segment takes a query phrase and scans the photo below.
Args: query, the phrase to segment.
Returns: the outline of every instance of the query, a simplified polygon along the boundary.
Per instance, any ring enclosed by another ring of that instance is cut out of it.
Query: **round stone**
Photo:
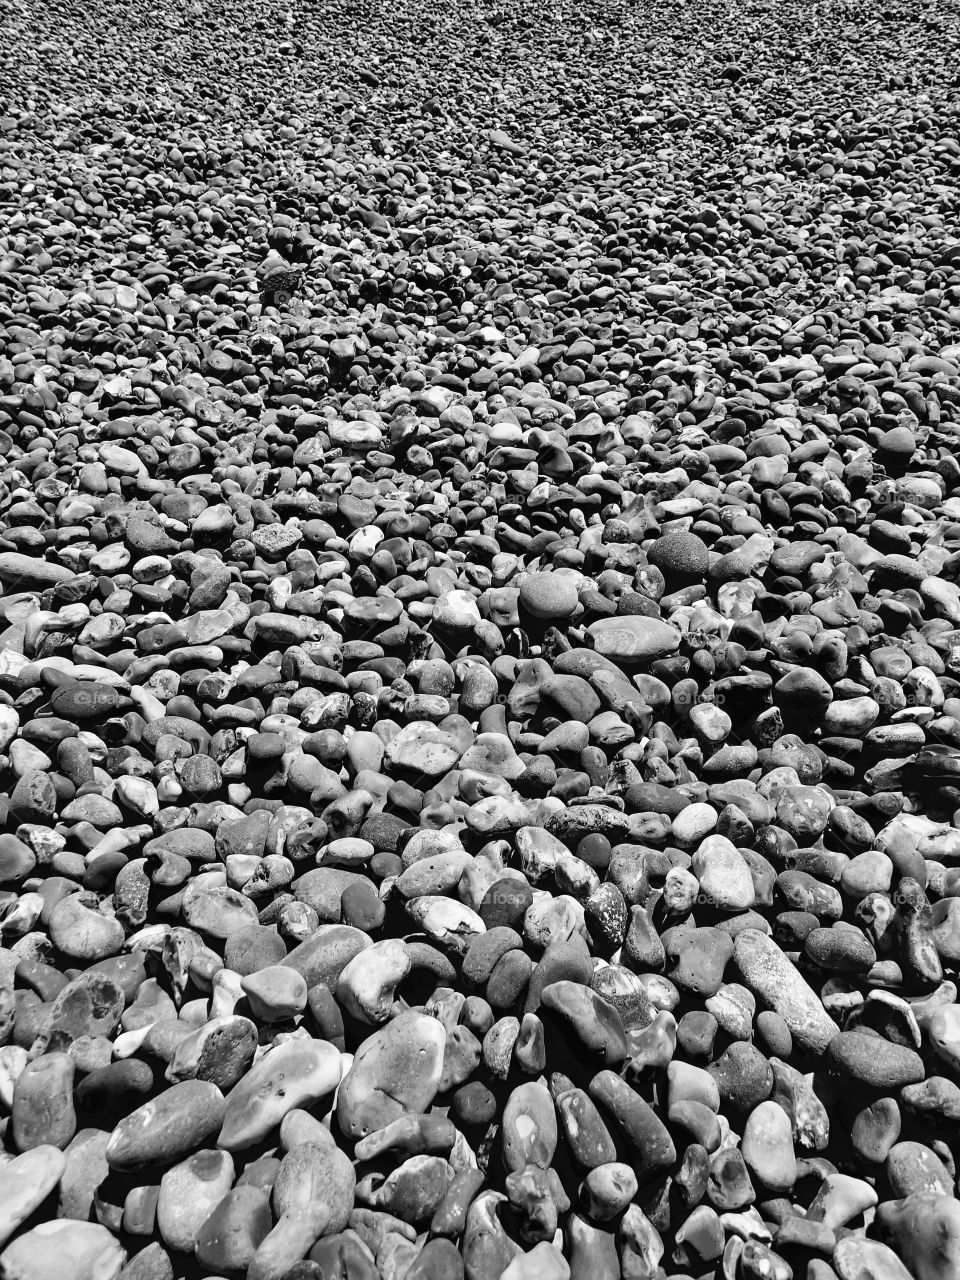
[[[662,535],[655,540],[647,551],[647,562],[656,567],[669,579],[701,580],[706,576],[709,565],[709,552],[703,540],[697,534],[676,532]]]
[[[578,606],[578,593],[576,579],[566,574],[541,572],[525,576],[520,584],[519,599],[521,606],[534,618],[541,620],[567,619],[573,615]]]

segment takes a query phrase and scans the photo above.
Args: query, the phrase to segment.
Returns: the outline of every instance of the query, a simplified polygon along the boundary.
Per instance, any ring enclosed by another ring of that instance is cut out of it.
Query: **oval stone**
[[[106,1157],[111,1169],[122,1171],[132,1171],[171,1163],[189,1154],[220,1129],[224,1119],[225,1103],[221,1091],[209,1081],[188,1080],[174,1085],[132,1112],[117,1125],[107,1146]]]

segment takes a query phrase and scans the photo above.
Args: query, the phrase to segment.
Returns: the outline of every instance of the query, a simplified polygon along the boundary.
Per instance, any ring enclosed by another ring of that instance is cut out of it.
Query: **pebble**
[[[167,1248],[190,1254],[194,1252],[201,1227],[233,1185],[235,1174],[234,1161],[228,1153],[206,1149],[197,1152],[181,1163],[173,1166],[161,1177],[157,1205],[157,1228]]]
[[[645,663],[668,657],[679,647],[680,637],[678,632],[668,624],[657,619],[640,616],[625,616],[612,619],[602,619],[590,625],[588,632],[598,653],[614,662],[629,665]]]
[[[195,1250],[197,1260],[208,1274],[214,1275],[226,1273],[244,1272],[251,1266],[259,1248],[270,1232],[272,1220],[267,1195],[263,1190],[248,1184],[237,1186],[221,1199],[200,1228]]]
[[[0,1245],[4,1244],[58,1184],[66,1167],[65,1157],[58,1147],[48,1145],[35,1147],[10,1161],[0,1172],[0,1192],[2,1196],[0,1215]]]
[[[676,1149],[665,1125],[640,1095],[612,1072],[605,1070],[597,1074],[591,1083],[589,1092],[593,1100],[609,1111],[630,1146],[634,1170],[641,1179],[645,1180],[664,1169],[672,1166],[676,1158]]]
[[[745,983],[764,1004],[783,1018],[796,1045],[813,1054],[822,1054],[840,1030],[831,1019],[813,990],[768,937],[753,928],[739,932],[734,942],[735,961]]]
[[[882,1229],[895,1245],[900,1256],[908,1261],[909,1268],[918,1280],[941,1280],[952,1273],[960,1261],[960,1207],[953,1196],[927,1192],[885,1202],[877,1208],[877,1219]]]
[[[536,573],[523,578],[519,587],[519,604],[535,619],[552,621],[571,617],[577,608],[578,602],[577,584],[574,578],[558,573]]]
[[[272,1187],[272,1200],[275,1210],[281,1215],[308,1208],[315,1203],[322,1204],[326,1212],[326,1220],[320,1232],[332,1234],[347,1228],[354,1205],[356,1173],[347,1154],[336,1146],[327,1129],[320,1127],[314,1136],[290,1145],[281,1163]]]
[[[13,1139],[20,1153],[51,1145],[63,1150],[75,1134],[77,1125],[73,1086],[75,1071],[73,1059],[65,1053],[48,1053],[23,1065],[14,1084],[10,1119]]]
[[[827,1052],[829,1062],[848,1082],[873,1088],[891,1090],[922,1081],[925,1073],[922,1060],[918,1054],[902,1045],[894,1044],[874,1036],[851,1031],[841,1033],[830,1042]]]
[[[742,1140],[742,1153],[749,1170],[763,1186],[779,1192],[790,1191],[797,1179],[797,1164],[793,1147],[792,1128],[789,1116],[776,1102],[763,1101],[751,1112],[745,1124]]]
[[[91,1222],[80,1222],[66,1219],[41,1222],[11,1242],[0,1254],[0,1271],[6,1280],[45,1280],[58,1275],[68,1274],[78,1280],[116,1280],[121,1275],[127,1254],[105,1226]]]
[[[441,1022],[413,1012],[401,1014],[362,1043],[340,1085],[337,1101],[338,1120],[345,1133],[356,1139],[368,1136],[409,1111],[417,1113],[425,1111],[433,1100],[441,1077],[446,1036]]]
[[[341,1078],[341,1057],[333,1045],[319,1040],[291,1038],[273,1047],[256,1061],[240,1082],[231,1091],[224,1107],[217,1142],[222,1149],[233,1152],[245,1150],[266,1139],[292,1109],[314,1104],[337,1088]]]
[[[288,1021],[303,1011],[307,1004],[308,990],[306,980],[293,969],[280,965],[265,967],[243,977],[240,984],[248,1000],[252,1014],[257,1020],[268,1023]]]
[[[106,1150],[106,1159],[112,1170],[126,1171],[170,1163],[197,1148],[208,1138],[219,1133],[224,1122],[225,1104],[220,1089],[208,1081],[188,1080],[173,1085],[126,1116],[115,1128]]]

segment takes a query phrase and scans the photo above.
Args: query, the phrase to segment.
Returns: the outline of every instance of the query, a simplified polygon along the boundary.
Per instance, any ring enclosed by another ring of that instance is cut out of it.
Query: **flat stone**
[[[680,643],[680,633],[667,623],[654,618],[636,615],[602,619],[590,625],[586,630],[599,654],[616,662],[631,665],[646,664],[675,653]]]

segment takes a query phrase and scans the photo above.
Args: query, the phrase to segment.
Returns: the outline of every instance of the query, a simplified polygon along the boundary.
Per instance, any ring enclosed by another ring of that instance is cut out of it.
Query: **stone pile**
[[[8,93],[0,127],[0,1258],[1,1280],[708,1280],[950,1280],[960,1272],[960,460],[959,24],[947,6],[762,5],[490,4],[100,4],[86,11],[58,2],[12,6],[0,58]]]

